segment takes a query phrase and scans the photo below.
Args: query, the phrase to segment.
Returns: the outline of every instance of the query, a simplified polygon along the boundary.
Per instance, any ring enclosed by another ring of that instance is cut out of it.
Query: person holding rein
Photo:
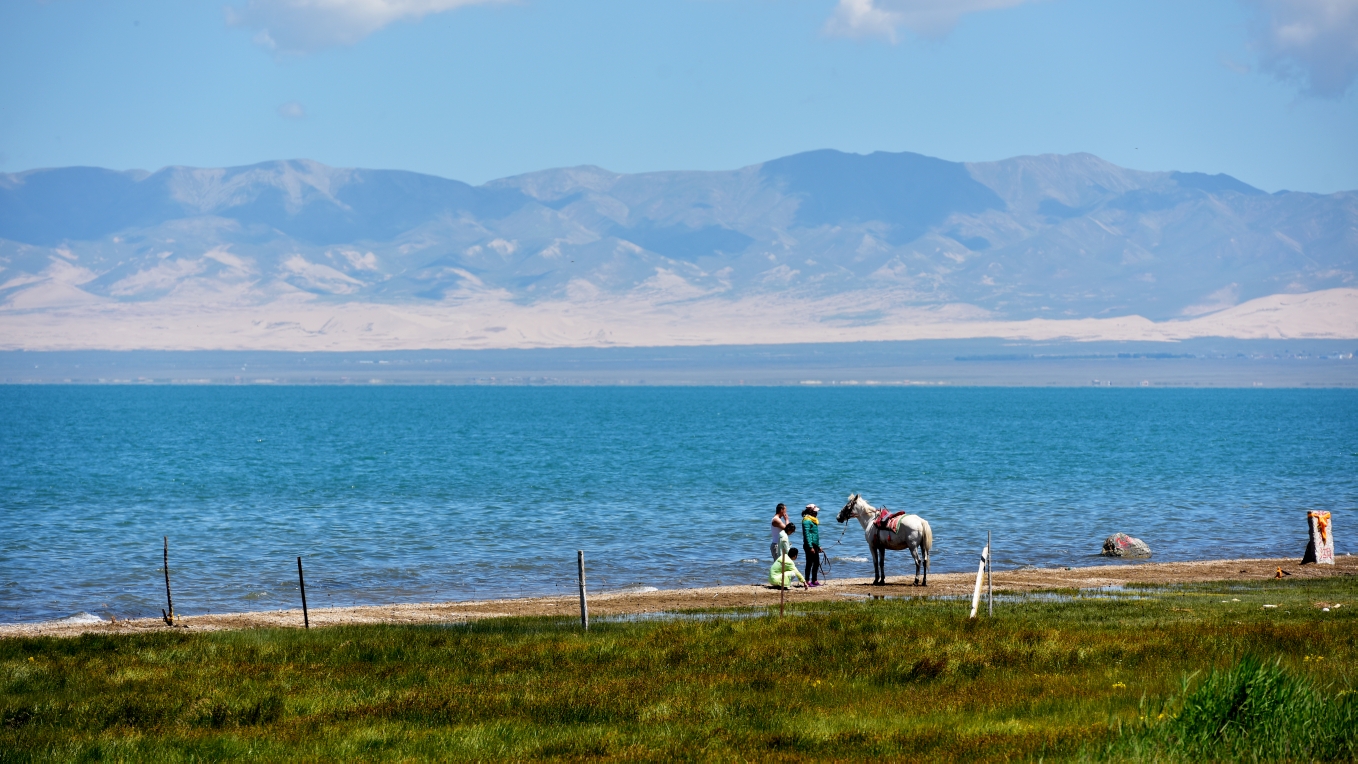
[[[808,588],[820,586],[819,578],[820,568],[820,558],[823,551],[820,546],[819,525],[818,515],[819,507],[814,504],[807,504],[802,513],[802,542],[807,566]]]

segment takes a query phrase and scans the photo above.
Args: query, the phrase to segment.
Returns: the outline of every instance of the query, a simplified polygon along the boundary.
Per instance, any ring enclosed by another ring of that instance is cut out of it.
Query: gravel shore
[[[1336,556],[1335,566],[1299,565],[1296,559],[1239,559],[1165,563],[1143,562],[1083,567],[994,571],[995,591],[1018,592],[1057,589],[1085,589],[1132,584],[1175,584],[1214,581],[1257,581],[1274,578],[1280,567],[1294,579],[1336,576],[1358,577],[1358,556]],[[315,627],[383,623],[394,624],[449,623],[509,616],[578,616],[578,597],[555,597],[323,608],[309,609],[310,624]],[[777,606],[780,592],[760,584],[640,592],[590,593],[590,617],[618,616],[706,608],[760,607]],[[787,604],[872,597],[969,596],[975,581],[975,573],[932,574],[927,588],[912,586],[912,576],[891,577],[886,587],[872,587],[868,578],[838,579],[811,590],[793,588],[786,593]],[[56,621],[19,624],[0,624],[0,638],[146,632],[170,628],[159,618],[143,618],[116,621],[84,622]],[[302,610],[298,609],[181,617],[176,628],[198,631],[302,626]],[[959,611],[969,607],[967,602],[958,602]]]

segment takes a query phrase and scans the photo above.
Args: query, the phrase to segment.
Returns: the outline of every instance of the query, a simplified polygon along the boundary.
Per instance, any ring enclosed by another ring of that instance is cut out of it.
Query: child
[[[808,504],[801,514],[803,523],[802,530],[803,549],[806,555],[807,575],[809,579],[808,587],[814,587],[819,586],[820,556],[823,553],[819,543],[819,535],[818,506],[814,504]]]
[[[804,585],[806,580],[796,566],[795,562],[798,552],[797,548],[791,548],[785,554],[775,561],[770,569],[769,578],[770,586],[780,589],[787,588],[786,583],[789,577],[793,577]]]

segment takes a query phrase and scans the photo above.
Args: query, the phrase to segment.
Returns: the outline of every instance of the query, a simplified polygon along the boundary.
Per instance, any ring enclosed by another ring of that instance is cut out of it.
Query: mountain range
[[[950,336],[1166,339],[1201,335],[1358,337],[1358,193],[1265,192],[1227,175],[1129,170],[1087,154],[1028,156],[994,162],[957,163],[911,153],[850,154],[823,149],[734,170],[619,174],[590,166],[541,171],[475,185],[413,172],[333,168],[301,159],[222,169],[170,167],[153,173],[74,167],[0,175],[0,348],[107,347],[325,349],[825,341]]]

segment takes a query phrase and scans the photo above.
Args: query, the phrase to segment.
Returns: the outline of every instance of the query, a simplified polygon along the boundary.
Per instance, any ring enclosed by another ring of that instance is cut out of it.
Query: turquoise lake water
[[[627,388],[2,386],[0,407],[0,622],[35,621],[89,613],[122,617],[158,615],[164,599],[161,536],[169,535],[176,610],[186,614],[296,607],[296,555],[304,556],[311,607],[574,592],[576,549],[584,549],[594,590],[759,582],[765,574],[769,518],[776,503],[819,503],[834,577],[871,574],[859,526],[842,535],[833,518],[849,493],[925,516],[935,529],[934,572],[972,570],[988,529],[994,533],[997,567],[1100,564],[1101,539],[1120,530],[1147,540],[1159,560],[1301,555],[1307,509],[1333,510],[1338,553],[1351,552],[1358,505],[1358,392],[1337,390]],[[891,556],[889,574],[914,573],[907,553]]]

